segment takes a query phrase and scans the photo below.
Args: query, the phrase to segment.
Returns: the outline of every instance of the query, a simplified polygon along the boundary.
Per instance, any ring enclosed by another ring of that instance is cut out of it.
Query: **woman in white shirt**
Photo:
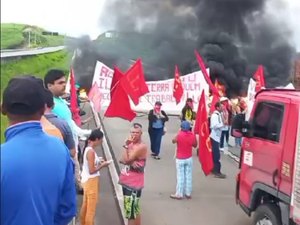
[[[83,197],[83,201],[80,214],[81,225],[93,225],[95,216],[98,199],[99,191],[99,183],[100,169],[109,165],[111,161],[104,161],[99,158],[95,150],[96,147],[102,144],[103,138],[103,132],[99,129],[95,129],[97,130],[93,130],[86,142],[83,155],[83,163],[81,176],[81,180],[83,188],[84,193]]]

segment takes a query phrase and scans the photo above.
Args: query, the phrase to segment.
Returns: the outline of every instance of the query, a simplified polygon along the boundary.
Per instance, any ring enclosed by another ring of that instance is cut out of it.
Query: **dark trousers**
[[[220,173],[221,171],[220,154],[219,143],[211,138],[212,149],[213,159],[214,166],[213,171],[215,173]]]
[[[162,140],[163,132],[163,128],[160,128],[158,129],[153,128],[148,130],[149,133],[151,145],[151,149],[152,153],[156,155],[157,157],[160,153],[161,141]]]
[[[226,140],[227,145],[229,141],[229,130],[225,131],[222,131],[221,135],[220,144],[220,148],[224,148],[224,141]]]

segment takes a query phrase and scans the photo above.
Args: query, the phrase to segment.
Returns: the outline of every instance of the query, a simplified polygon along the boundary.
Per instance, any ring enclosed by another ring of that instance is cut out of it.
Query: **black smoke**
[[[106,50],[103,46],[105,41],[97,43],[82,39],[79,45],[82,52],[81,60],[78,64],[83,71],[79,73],[88,76],[93,69],[92,61],[95,65],[96,59],[104,62],[110,66],[117,65],[126,70],[134,59],[142,56],[147,80],[156,80],[173,77],[175,63],[179,66],[182,74],[186,74],[199,69],[193,53],[195,48],[202,55],[211,71],[212,80],[217,79],[227,87],[227,95],[233,95],[240,94],[246,87],[249,79],[253,74],[259,64],[264,65],[267,87],[284,85],[290,75],[292,60],[295,50],[289,39],[291,35],[287,25],[277,22],[266,12],[266,6],[271,0],[147,0],[112,0],[106,2],[105,13],[99,18],[102,25],[110,25],[121,45],[112,46]],[[85,73],[83,68],[90,68]]]

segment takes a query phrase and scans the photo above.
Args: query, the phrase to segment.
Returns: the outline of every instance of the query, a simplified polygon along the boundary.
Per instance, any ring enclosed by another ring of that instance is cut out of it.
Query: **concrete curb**
[[[122,217],[123,224],[126,225],[126,221],[123,209],[123,194],[121,186],[118,183],[119,178],[117,169],[116,164],[116,159],[114,155],[110,144],[106,134],[105,129],[101,120],[100,117],[97,112],[96,113],[93,106],[91,103],[91,107],[97,127],[101,127],[104,134],[103,143],[103,149],[106,160],[113,160],[113,162],[108,166],[109,172],[116,196],[117,204],[118,202],[120,216]]]

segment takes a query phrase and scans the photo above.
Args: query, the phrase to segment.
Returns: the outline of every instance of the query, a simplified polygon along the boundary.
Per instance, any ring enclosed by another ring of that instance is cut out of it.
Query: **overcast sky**
[[[99,18],[102,12],[104,0],[89,0],[85,1],[81,0],[1,0],[1,23],[11,22],[35,25],[42,27],[46,29],[77,37],[82,35],[87,34],[94,38],[107,29],[107,28],[99,26]],[[297,45],[297,48],[300,52],[300,0],[283,0],[286,6],[287,12],[284,17],[291,26],[294,31],[294,41]]]

